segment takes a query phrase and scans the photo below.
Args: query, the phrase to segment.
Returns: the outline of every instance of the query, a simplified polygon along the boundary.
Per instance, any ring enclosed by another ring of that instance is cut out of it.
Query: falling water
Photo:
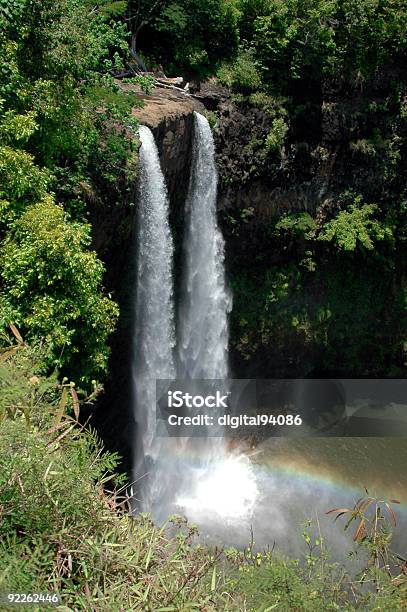
[[[184,236],[184,273],[178,324],[178,378],[224,380],[228,378],[228,315],[232,306],[232,297],[226,285],[224,265],[224,241],[217,224],[217,172],[215,162],[215,148],[211,129],[205,117],[195,112],[195,137],[189,191],[186,202],[186,226]],[[199,524],[208,519],[217,521],[239,519],[250,513],[256,497],[257,489],[247,457],[229,456],[221,431],[216,431],[218,437],[190,440],[190,451],[199,456],[188,476],[188,487],[179,494],[176,501],[181,510]],[[188,453],[188,443],[183,451]]]
[[[204,116],[195,112],[195,132],[193,156],[189,191],[186,203],[186,225],[184,241],[184,271],[183,294],[179,314],[178,376],[182,378],[203,379],[225,379],[228,375],[228,325],[227,316],[232,304],[231,295],[226,286],[224,268],[224,243],[222,235],[217,226],[216,209],[217,185],[217,173],[215,163],[215,151],[212,133],[208,122]]]
[[[168,220],[168,198],[156,148],[151,131],[144,127],[140,128],[141,143],[137,243],[137,286],[136,290],[133,377],[137,431],[134,477],[140,480],[135,490],[141,501],[136,504],[137,510],[150,511],[156,521],[161,521],[174,512],[183,513],[214,541],[241,546],[247,545],[252,527],[258,544],[265,546],[275,540],[289,546],[298,554],[297,534],[292,526],[314,513],[324,511],[335,503],[347,505],[349,496],[335,487],[323,486],[322,478],[313,483],[292,456],[292,447],[276,439],[271,447],[274,455],[283,448],[287,468],[279,469],[279,465],[256,460],[253,465],[246,456],[229,453],[222,438],[160,438],[155,436],[155,380],[179,377],[224,379],[228,377],[227,348],[228,337],[227,316],[231,306],[231,297],[225,284],[223,240],[216,223],[216,186],[217,182],[212,135],[204,117],[196,114],[193,165],[187,202],[184,254],[184,278],[181,298],[176,369],[173,356],[175,345],[174,330],[172,272],[173,247]],[[345,542],[334,537],[335,549],[345,549]],[[291,463],[295,463],[295,475],[290,473]]]
[[[141,495],[140,509],[150,512],[160,522],[173,512],[181,513],[203,525],[208,519],[216,522],[240,520],[249,514],[258,493],[248,458],[228,455],[223,437],[189,438],[155,437],[155,380],[179,378],[194,379],[228,379],[228,316],[232,300],[225,281],[224,262],[224,242],[217,225],[216,209],[217,181],[214,142],[209,124],[202,115],[196,114],[193,158],[190,183],[186,203],[186,224],[184,242],[183,279],[178,324],[177,368],[174,367],[173,354],[174,341],[173,322],[172,260],[173,248],[168,221],[168,200],[155,142],[149,129],[140,127],[141,149],[141,171],[139,190],[136,322],[134,372],[136,419],[138,426],[137,451],[134,474],[135,479],[145,476],[137,488]]]
[[[142,492],[141,507],[147,509],[154,484],[154,476],[157,471],[158,441],[154,438],[155,426],[155,379],[175,378],[173,351],[175,343],[174,326],[172,272],[173,245],[168,218],[168,196],[153,135],[147,127],[141,126],[139,132],[141,142],[140,157],[140,171],[138,191],[137,248],[137,278],[135,316],[136,324],[134,342],[133,383],[134,383],[137,430],[136,453],[134,474],[135,480],[141,479],[141,485],[136,488]]]

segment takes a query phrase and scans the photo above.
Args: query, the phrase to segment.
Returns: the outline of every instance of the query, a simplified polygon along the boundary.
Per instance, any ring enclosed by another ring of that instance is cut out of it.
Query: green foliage
[[[0,135],[7,144],[23,146],[29,154],[35,152],[35,163],[39,166],[46,166],[52,170],[56,167],[70,167],[72,172],[80,174],[89,173],[89,158],[101,131],[108,120],[125,122],[129,119],[134,96],[120,91],[107,74],[116,64],[121,66],[128,55],[125,25],[111,20],[100,13],[93,5],[75,0],[61,0],[54,2],[48,0],[42,3],[32,2],[31,10],[18,13],[11,27],[3,32],[0,38],[0,50],[4,59],[0,73],[0,97],[2,101],[0,112]],[[105,99],[95,100],[94,89],[105,90]],[[126,146],[131,147],[128,137]]]
[[[83,222],[86,217],[86,208],[96,202],[109,204],[122,200],[133,186],[137,167],[137,150],[132,130],[138,123],[130,116],[136,101],[133,92],[123,92],[113,81],[110,72],[123,67],[128,55],[127,26],[112,18],[123,12],[125,3],[94,3],[75,0],[17,1],[0,4],[3,19],[0,40],[1,65],[0,72],[0,235],[1,242],[0,275],[2,286],[0,324],[4,328],[12,321],[16,322],[30,341],[47,340],[46,364],[51,368],[59,368],[88,388],[92,379],[105,374],[108,354],[107,342],[117,317],[117,307],[101,290],[103,267],[90,248],[89,228]],[[71,214],[66,215],[56,200]]]
[[[242,48],[239,52],[233,63],[228,64],[224,64],[218,69],[217,74],[220,82],[225,86],[232,87],[236,90],[245,93],[259,89],[262,84],[261,76],[256,63],[255,54],[253,49]]]
[[[285,140],[286,135],[288,131],[288,126],[282,117],[274,119],[272,124],[272,128],[266,137],[264,145],[267,151],[271,152],[275,152],[277,151],[281,153]]]
[[[359,153],[363,155],[375,157],[377,153],[375,146],[369,139],[359,139],[356,141],[350,143],[350,148],[353,153]]]
[[[112,1],[108,0],[103,3],[99,3],[99,9],[101,14],[105,16],[116,16],[125,14],[127,7],[127,0],[120,0]]]
[[[285,98],[279,98],[266,93],[261,91],[256,91],[248,97],[249,102],[255,107],[263,110],[270,116],[274,118],[279,116],[284,117],[288,114],[284,106],[286,102]]]
[[[302,373],[317,366],[323,370],[355,375],[391,376],[401,374],[401,365],[405,357],[405,295],[402,285],[396,286],[394,280],[394,257],[392,240],[377,240],[369,233],[374,249],[368,250],[358,240],[354,251],[342,251],[334,244],[330,250],[320,248],[315,221],[305,213],[288,215],[278,220],[272,234],[273,248],[280,252],[289,251],[288,261],[272,266],[267,261],[267,255],[251,260],[250,267],[239,262],[232,272],[231,282],[234,293],[234,308],[231,315],[231,339],[242,359],[256,363],[260,359],[267,371]]]
[[[290,320],[291,311],[298,302],[295,289],[293,270],[281,269],[269,269],[265,274],[258,275],[242,269],[239,274],[232,276],[231,283],[234,296],[234,307],[231,317],[231,328],[236,348],[245,360],[250,359],[272,342],[277,351],[281,351],[283,345],[287,340],[286,326],[291,329]]]
[[[117,306],[100,292],[100,288],[103,271],[103,266],[94,253],[88,250],[90,243],[89,227],[79,223],[71,223],[63,210],[48,197],[41,202],[28,207],[26,211],[14,224],[1,249],[0,262],[2,272],[3,292],[1,299],[1,324],[4,328],[11,322],[15,322],[30,341],[37,338],[47,338],[46,361],[48,365],[62,370],[82,384],[89,385],[90,380],[103,374],[106,369],[108,353],[106,341],[114,327],[117,316]]]
[[[405,57],[407,38],[407,27],[406,23],[407,11],[405,4],[399,0],[386,0],[382,2],[374,2],[370,0],[366,0],[355,3],[349,0],[338,5],[338,16],[342,27],[338,31],[338,46],[344,57],[344,67],[355,72],[359,70],[365,77],[373,72],[381,64],[393,59]]]
[[[94,148],[89,157],[94,169],[98,169],[99,175],[92,178],[95,184],[101,182],[100,189],[106,189],[107,186],[117,188],[121,181],[123,187],[121,191],[122,196],[133,187],[137,176],[138,158],[137,153],[132,145],[129,149],[129,144],[126,137],[125,129],[120,130],[114,126],[106,126],[98,135]]]
[[[283,84],[290,78],[296,79],[310,75],[320,74],[329,67],[331,67],[335,36],[333,27],[330,20],[336,3],[328,0],[316,0],[310,3],[302,3],[297,0],[291,0],[287,2],[280,0],[242,0],[242,9],[241,32],[243,38],[254,41],[257,56],[262,65],[266,77]]]
[[[353,204],[350,204],[348,210],[343,210],[339,212],[336,218],[326,223],[318,236],[318,240],[332,242],[339,251],[354,251],[358,248],[360,249],[373,250],[375,241],[392,241],[393,237],[391,228],[374,218],[379,208],[373,204],[362,204],[362,196],[357,196]]]
[[[308,240],[314,236],[316,228],[316,221],[309,213],[305,212],[300,213],[296,213],[286,214],[280,217],[275,225],[275,227],[277,234],[286,233],[297,238],[306,237]]]
[[[26,141],[36,130],[38,126],[35,121],[35,112],[31,111],[24,115],[20,115],[11,110],[6,112],[3,117],[0,124],[0,138],[5,142]]]
[[[315,0],[305,3],[299,0],[241,0],[240,34],[243,39],[252,41],[267,82],[275,88],[282,90],[290,88],[290,81],[301,80],[307,87],[321,80],[324,75],[342,74],[358,80],[372,76],[379,66],[391,59],[405,58],[407,37],[405,4],[400,1],[386,0],[380,3],[369,0],[348,1],[326,0]]]
[[[160,14],[155,21],[155,25],[159,31],[164,31],[176,35],[185,30],[188,25],[188,18],[181,4],[172,1],[168,6],[164,7]]]
[[[260,553],[256,556],[255,563],[242,565],[238,584],[240,589],[245,593],[247,610],[265,612],[275,610],[300,610],[306,612],[313,612],[317,610],[352,610],[353,608],[347,606],[347,598],[344,586],[341,582],[338,570],[333,566],[326,564],[324,580],[314,568],[314,574],[309,578],[298,560],[285,558],[278,555],[272,556]],[[322,562],[318,562],[319,569]]]
[[[217,125],[218,119],[216,112],[213,111],[205,110],[204,114],[208,121],[212,130],[214,130],[215,129]]]
[[[203,2],[196,0],[168,0],[158,3],[151,0],[130,0],[128,12],[133,32],[139,33],[138,37],[140,48],[146,51],[151,50],[175,72],[183,71],[196,76],[203,77],[214,72],[221,61],[233,56],[237,50],[239,38],[238,29],[238,21],[239,13],[233,0],[207,0]],[[149,33],[143,36],[144,23]]]
[[[335,520],[342,517],[347,519],[343,530],[347,531],[353,524],[358,522],[353,538],[360,548],[367,552],[365,566],[359,573],[357,577],[358,584],[373,584],[376,592],[381,594],[377,598],[370,593],[362,594],[360,603],[377,610],[389,608],[402,609],[405,603],[404,597],[407,589],[407,582],[404,571],[399,572],[397,555],[391,550],[392,530],[397,525],[397,515],[395,511],[395,504],[401,504],[397,499],[385,500],[372,497],[366,489],[366,496],[358,499],[353,508],[337,508],[330,510],[325,514],[336,514]],[[399,588],[394,588],[395,584]]]
[[[14,149],[8,145],[0,147],[0,200],[1,224],[8,224],[17,216],[21,213],[28,204],[40,200],[46,196],[47,189],[50,177],[48,172],[44,169],[39,168],[35,166],[33,156],[24,151]]]
[[[142,92],[148,95],[153,91],[154,87],[155,80],[153,76],[149,75],[136,75],[138,76],[123,79],[123,82],[128,83],[132,83],[139,84]]]

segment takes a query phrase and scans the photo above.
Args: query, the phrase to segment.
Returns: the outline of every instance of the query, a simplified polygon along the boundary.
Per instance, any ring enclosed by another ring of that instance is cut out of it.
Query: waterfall
[[[154,437],[155,427],[155,379],[171,379],[175,377],[173,350],[175,344],[173,302],[173,284],[172,275],[173,245],[168,218],[169,203],[164,178],[161,170],[158,152],[153,135],[147,127],[141,125],[139,132],[141,142],[140,157],[140,173],[138,187],[137,248],[137,280],[136,290],[133,377],[137,428],[136,451],[134,474],[135,480],[142,479],[137,489],[142,491],[142,508],[147,505],[154,483],[155,462],[159,451],[157,441]]]
[[[183,279],[178,321],[178,378],[224,380],[229,376],[228,357],[228,315],[232,306],[232,297],[226,285],[224,263],[224,241],[217,224],[217,176],[213,135],[207,119],[195,112],[195,132],[191,174],[186,206],[184,241]],[[257,486],[247,457],[229,455],[222,433],[218,428],[215,437],[193,439],[184,444],[184,454],[194,456],[193,466],[187,466],[188,476],[184,481],[188,487],[182,487],[176,499],[176,505],[189,518],[205,528],[206,532],[214,535],[220,525],[238,523],[251,514],[257,495]]]
[[[133,372],[137,429],[134,480],[142,479],[135,487],[142,500],[136,507],[151,512],[155,520],[162,521],[171,513],[181,513],[201,524],[218,516],[214,523],[248,516],[256,498],[257,490],[247,457],[229,457],[223,437],[185,438],[155,437],[155,379],[164,379],[228,379],[228,315],[233,301],[226,285],[224,267],[224,240],[218,228],[216,212],[217,178],[214,143],[210,127],[205,117],[196,113],[192,167],[186,206],[183,258],[183,277],[178,322],[177,366],[173,359],[174,329],[172,275],[173,246],[168,221],[168,198],[153,135],[147,127],[140,127],[141,142],[137,245],[137,278]]]
[[[212,133],[207,118],[195,112],[195,134],[189,191],[186,202],[186,225],[184,237],[184,272],[182,294],[178,322],[178,377],[197,379],[225,379],[228,375],[228,324],[227,317],[232,305],[231,295],[226,287],[224,268],[224,243],[222,235],[217,226],[216,209],[217,187],[217,173],[215,163],[215,151]]]

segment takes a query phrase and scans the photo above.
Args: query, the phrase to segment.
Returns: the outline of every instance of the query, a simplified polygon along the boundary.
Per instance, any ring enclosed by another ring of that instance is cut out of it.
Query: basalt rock
[[[161,89],[156,87],[150,95],[143,94],[140,96],[144,103],[144,107],[134,109],[134,115],[140,123],[150,128],[154,135],[160,154],[161,167],[165,176],[172,207],[178,209],[183,205],[183,201],[188,185],[192,151],[193,127],[193,111],[204,111],[204,106],[191,96],[176,89]]]
[[[286,110],[261,108],[246,97],[233,97],[228,90],[211,81],[189,95],[174,89],[154,89],[150,95],[138,93],[146,105],[134,110],[134,115],[152,130],[156,139],[171,201],[171,222],[175,238],[175,261],[176,287],[179,272],[178,265],[182,241],[183,213],[191,166],[193,131],[193,111],[208,112],[213,125],[219,178],[218,206],[226,247],[226,266],[236,280],[245,268],[249,274],[259,266],[269,267],[285,265],[291,256],[290,244],[277,248],[267,229],[284,213],[307,212],[319,222],[334,212],[339,194],[349,188],[379,202],[387,188],[382,168],[382,155],[392,118],[384,103],[385,85],[364,91],[345,91],[343,84],[331,84],[322,90],[321,99],[308,101],[283,101]],[[98,423],[108,445],[115,450],[119,450],[131,461],[131,429],[127,424],[132,421],[131,398],[129,392],[129,364],[132,336],[133,313],[134,253],[132,249],[136,206],[134,194],[129,194],[128,201],[111,211],[103,211],[92,220],[97,238],[95,245],[107,264],[106,286],[120,303],[121,315],[118,330],[112,339],[111,374],[97,412]],[[304,343],[293,334],[287,334],[283,355],[273,351],[273,346],[263,346],[259,331],[259,348],[246,360],[240,359],[232,325],[231,350],[236,376],[307,376],[319,358],[320,347]],[[281,147],[267,147],[266,140],[276,117],[283,117],[288,129]],[[232,318],[240,319],[236,305]]]

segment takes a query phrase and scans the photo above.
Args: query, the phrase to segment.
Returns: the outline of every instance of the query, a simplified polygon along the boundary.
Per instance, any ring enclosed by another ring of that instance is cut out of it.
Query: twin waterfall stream
[[[225,281],[224,262],[224,240],[217,226],[216,210],[217,182],[214,143],[210,127],[205,117],[195,112],[193,155],[190,182],[185,204],[185,220],[180,297],[176,309],[174,301],[173,272],[173,242],[169,221],[169,199],[153,135],[147,126],[140,126],[140,167],[137,228],[137,262],[133,369],[134,411],[137,426],[133,476],[137,510],[150,512],[154,520],[163,521],[171,514],[182,514],[199,525],[206,522],[209,515],[225,522],[250,518],[257,493],[257,487],[250,463],[246,457],[228,452],[223,437],[183,438],[156,436],[156,379],[227,379],[229,374],[228,361],[228,317],[232,304],[232,298]]]

